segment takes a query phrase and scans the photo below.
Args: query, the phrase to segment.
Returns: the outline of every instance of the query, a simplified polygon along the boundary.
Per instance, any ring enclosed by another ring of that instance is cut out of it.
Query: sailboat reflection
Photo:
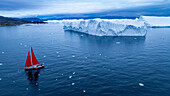
[[[36,85],[37,87],[38,85],[38,81],[37,83],[40,72],[39,70],[29,70],[24,72],[26,73],[26,74],[28,78],[27,78],[31,83]]]

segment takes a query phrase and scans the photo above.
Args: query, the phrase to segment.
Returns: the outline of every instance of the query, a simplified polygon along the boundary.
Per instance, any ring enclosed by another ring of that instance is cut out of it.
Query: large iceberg
[[[81,19],[77,20],[65,20],[59,21],[57,22],[62,22],[64,25],[64,30],[68,30],[73,31],[80,32],[92,35],[103,36],[145,36],[147,32],[147,27],[144,21],[143,20],[135,19],[136,20],[132,19],[92,19],[86,20]]]
[[[145,21],[148,27],[152,27],[157,28],[162,27],[160,28],[165,27],[170,27],[170,17],[165,17],[151,16],[142,16],[138,19]]]

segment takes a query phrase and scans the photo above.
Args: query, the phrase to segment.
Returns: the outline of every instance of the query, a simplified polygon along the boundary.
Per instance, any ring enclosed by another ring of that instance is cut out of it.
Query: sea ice
[[[56,56],[59,57],[60,57],[60,55]]]
[[[38,86],[38,83],[35,83],[36,86]]]
[[[3,55],[5,52],[2,52]]]
[[[144,86],[144,84],[143,83],[139,83],[139,86]]]
[[[72,73],[75,74],[75,72]]]
[[[73,58],[76,56],[72,55]]]
[[[69,78],[72,78],[72,76],[69,76]]]
[[[0,63],[0,66],[4,64]]]
[[[83,92],[86,92],[84,89]]]
[[[120,42],[116,42],[116,44],[120,44]]]
[[[75,83],[72,83],[72,85],[75,85]]]

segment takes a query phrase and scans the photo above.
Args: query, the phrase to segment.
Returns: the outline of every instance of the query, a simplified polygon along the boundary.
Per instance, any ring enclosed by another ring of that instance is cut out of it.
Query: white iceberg
[[[133,19],[94,19],[86,20],[80,19],[78,20],[62,20],[63,25],[64,23],[64,30],[67,30],[80,32],[92,35],[103,36],[145,36],[147,32],[147,27],[144,21],[143,20]],[[57,21],[60,22],[62,22],[61,21]]]
[[[152,27],[156,28],[163,27],[170,27],[170,17],[165,17],[151,16],[142,16],[138,19],[145,21],[148,27]]]

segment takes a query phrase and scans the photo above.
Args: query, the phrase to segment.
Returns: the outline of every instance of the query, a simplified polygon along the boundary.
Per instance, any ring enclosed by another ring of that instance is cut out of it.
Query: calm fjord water
[[[0,27],[0,96],[72,96],[169,96],[170,94],[170,28],[149,29],[146,37],[99,37],[83,34],[72,32],[64,32],[61,24],[44,24],[40,25],[25,25],[9,27]],[[30,49],[30,46],[32,46],[36,56],[40,63],[45,63],[45,68],[39,71],[39,76],[34,75],[38,72],[32,71],[33,77],[37,77],[38,80],[33,79],[33,80],[28,79],[28,73],[25,72],[24,67],[25,62],[28,50]],[[145,85],[143,86],[139,86],[139,82]]]

